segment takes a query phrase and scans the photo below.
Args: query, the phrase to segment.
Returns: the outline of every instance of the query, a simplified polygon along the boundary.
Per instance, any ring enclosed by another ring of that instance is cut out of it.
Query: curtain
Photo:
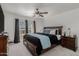
[[[19,19],[15,19],[15,32],[14,43],[16,43],[20,42],[19,31]]]
[[[28,22],[29,21],[25,20],[26,32],[27,34],[28,32]]]
[[[36,23],[37,22],[33,21],[34,27],[34,33],[36,33]]]

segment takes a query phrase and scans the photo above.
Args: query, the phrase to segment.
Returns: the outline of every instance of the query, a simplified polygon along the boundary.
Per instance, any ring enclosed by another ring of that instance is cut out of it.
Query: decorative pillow
[[[50,30],[44,30],[43,34],[44,33],[49,34],[50,32]]]
[[[57,30],[51,30],[50,33],[51,34],[55,35],[55,31]]]
[[[61,35],[56,35],[59,41],[61,39]]]

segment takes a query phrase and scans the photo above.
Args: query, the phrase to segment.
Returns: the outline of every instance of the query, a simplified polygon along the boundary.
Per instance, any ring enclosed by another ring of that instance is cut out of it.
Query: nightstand
[[[61,45],[66,48],[70,49],[74,51],[76,51],[77,47],[77,39],[75,38],[62,36],[61,39]]]
[[[0,35],[0,56],[7,56],[7,40],[8,36],[2,35]]]

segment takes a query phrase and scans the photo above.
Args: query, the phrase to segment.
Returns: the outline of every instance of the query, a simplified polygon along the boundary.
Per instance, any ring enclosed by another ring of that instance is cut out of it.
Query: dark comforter
[[[38,55],[40,55],[42,50],[41,42],[40,42],[39,38],[29,35],[25,35],[24,38],[26,40],[27,40],[33,44],[37,46],[37,47],[36,51]],[[58,40],[56,36],[54,35],[47,34],[43,33],[38,33],[36,34],[48,36],[50,39],[51,44],[58,44],[59,41]]]

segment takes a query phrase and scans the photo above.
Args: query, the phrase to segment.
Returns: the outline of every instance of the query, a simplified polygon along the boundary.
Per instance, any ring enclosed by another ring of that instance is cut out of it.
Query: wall
[[[35,19],[36,23],[36,32],[43,32],[44,24],[44,19],[42,18],[37,18]]]
[[[5,21],[4,26],[4,31],[7,32],[8,32],[9,40],[12,41],[14,40],[14,33],[15,27],[15,23],[14,19],[15,19],[13,15],[10,13],[8,13],[4,12],[5,18],[4,23]]]
[[[45,26],[58,26],[62,25],[64,28],[63,27],[63,32],[66,31],[67,33],[68,28],[71,28],[71,34],[74,34],[72,35],[76,34],[78,38],[78,47],[79,45],[79,9],[74,9],[76,10],[73,10],[66,12],[63,13],[54,17],[51,16],[46,18],[48,20],[45,20]],[[50,18],[50,19],[49,20],[49,18]]]

